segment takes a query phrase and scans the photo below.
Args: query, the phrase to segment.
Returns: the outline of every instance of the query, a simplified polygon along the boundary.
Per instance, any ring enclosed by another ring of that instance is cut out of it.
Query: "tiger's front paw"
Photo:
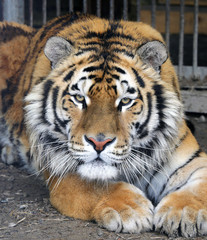
[[[190,194],[184,197],[183,194],[178,194],[174,193],[164,198],[158,205],[155,210],[154,223],[156,231],[160,231],[165,233],[169,236],[175,237],[181,235],[181,236],[190,238],[198,236],[202,236],[207,234],[207,211],[204,207],[202,201],[195,197]]]
[[[153,206],[149,200],[145,198],[140,190],[133,186],[129,184],[123,183],[119,183],[118,186],[100,201],[97,205],[94,211],[94,216],[99,225],[111,231],[119,232],[138,233],[151,230],[152,229],[153,215]]]

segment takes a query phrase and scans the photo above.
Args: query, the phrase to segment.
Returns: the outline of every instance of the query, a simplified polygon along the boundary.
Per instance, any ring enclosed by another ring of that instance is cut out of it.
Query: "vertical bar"
[[[128,20],[128,0],[123,0],[123,18],[124,20]]]
[[[137,9],[136,7],[137,14],[136,12],[137,17],[137,21],[140,21],[141,19],[140,12],[141,14],[141,1],[139,0],[137,0]]]
[[[4,0],[0,1],[0,21],[3,21],[3,4]]]
[[[86,13],[87,13],[87,0],[83,0],[83,12]]]
[[[184,52],[184,0],[180,0],[180,25],[179,42],[179,51],[178,68],[178,74],[181,81],[183,78],[183,60],[184,56],[183,58]]]
[[[69,12],[73,12],[74,10],[74,5],[73,0],[69,0]]]
[[[156,0],[152,0],[152,4],[151,15],[151,23],[152,27],[156,28],[155,27],[156,23]]]
[[[109,15],[110,20],[113,20],[114,18],[114,0],[110,0],[110,17]]]
[[[5,0],[3,3],[3,19],[7,21],[14,21],[19,23],[23,23],[25,22],[24,9],[24,0]]]
[[[199,0],[194,0],[194,26],[193,43],[193,77],[194,79],[198,79],[198,21],[199,5]]]
[[[30,17],[29,23],[32,28],[33,26],[33,0],[29,0],[29,19]]]
[[[170,48],[170,0],[166,0],[166,5],[165,20],[165,38],[166,44],[168,48],[169,50]]]
[[[43,24],[45,24],[47,20],[47,0],[43,0],[42,2],[42,6],[43,20]]]
[[[61,12],[61,5],[60,0],[56,0],[56,16],[60,16]]]
[[[96,8],[96,13],[98,17],[101,17],[101,0],[97,0],[96,2],[97,10]]]

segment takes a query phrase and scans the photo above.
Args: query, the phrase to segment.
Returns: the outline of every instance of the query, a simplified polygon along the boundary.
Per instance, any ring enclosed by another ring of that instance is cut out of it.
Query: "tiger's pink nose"
[[[94,137],[89,137],[89,138],[85,136],[86,141],[92,145],[93,145],[94,149],[98,152],[99,152],[103,151],[105,147],[114,141],[116,139],[111,139],[109,138],[103,141],[98,141],[93,138]]]

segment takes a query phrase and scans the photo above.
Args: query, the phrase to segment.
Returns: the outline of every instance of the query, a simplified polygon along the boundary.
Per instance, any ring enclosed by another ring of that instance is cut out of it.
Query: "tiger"
[[[12,164],[43,176],[49,190],[51,204],[63,215],[88,221],[95,221],[99,226],[111,231],[129,233],[140,233],[154,230],[174,237],[179,236],[190,237],[207,235],[207,155],[203,152],[186,124],[178,78],[171,62],[170,56],[162,36],[158,31],[145,23],[120,20],[109,20],[79,13],[72,13],[50,20],[38,30],[16,23],[2,22],[0,26],[0,89],[1,93],[0,112],[0,146],[1,160],[7,164]]]

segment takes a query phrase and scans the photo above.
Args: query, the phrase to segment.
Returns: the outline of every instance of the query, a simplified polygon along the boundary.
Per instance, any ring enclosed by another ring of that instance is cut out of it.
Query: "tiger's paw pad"
[[[100,226],[105,228],[111,231],[129,233],[136,233],[145,232],[151,230],[153,225],[153,207],[150,201],[141,195],[134,192],[130,192],[130,195],[127,189],[128,195],[126,194],[124,198],[120,197],[121,198],[110,200],[112,201],[105,202],[96,214],[96,220]]]
[[[207,211],[203,209],[197,210],[191,207],[186,206],[182,209],[176,209],[173,207],[162,207],[158,210],[159,211],[155,210],[155,215],[154,220],[155,230],[158,231],[166,233],[169,236],[176,237],[180,235],[187,238],[191,237],[190,238],[198,236],[202,236],[207,234]]]

